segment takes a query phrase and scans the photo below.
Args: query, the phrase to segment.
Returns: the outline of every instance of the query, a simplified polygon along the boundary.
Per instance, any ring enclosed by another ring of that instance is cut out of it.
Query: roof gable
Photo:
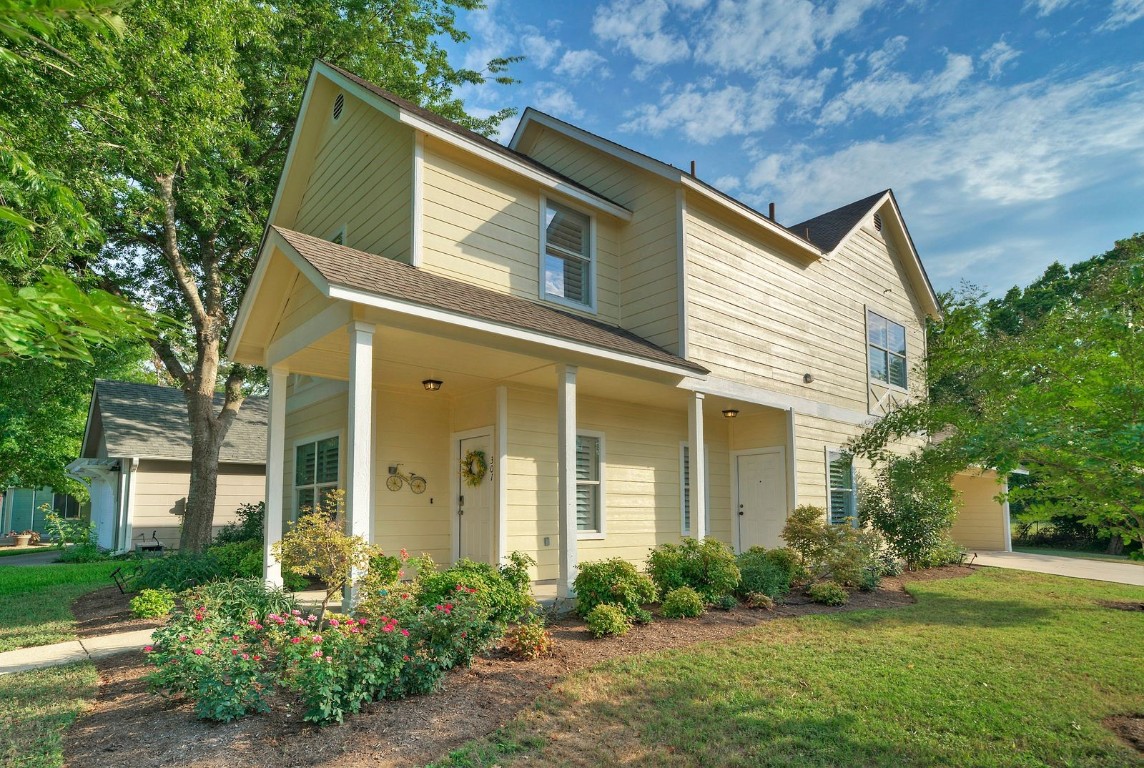
[[[87,433],[90,437],[102,432],[108,457],[129,457],[178,460],[189,460],[191,456],[191,433],[182,389],[122,381],[96,380],[89,419],[96,419],[99,423],[88,422]],[[261,464],[265,463],[268,406],[265,397],[247,397],[228,432],[220,453],[221,463]],[[84,443],[84,458],[95,458],[96,446]],[[224,395],[216,395],[216,405],[221,407]]]

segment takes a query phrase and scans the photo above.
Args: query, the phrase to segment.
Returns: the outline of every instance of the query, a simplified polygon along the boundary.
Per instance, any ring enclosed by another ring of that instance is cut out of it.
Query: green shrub
[[[56,562],[65,563],[84,563],[99,562],[111,559],[110,555],[93,543],[89,542],[64,547],[60,552]]]
[[[618,607],[627,617],[640,623],[647,623],[651,616],[641,608],[646,603],[654,602],[658,595],[654,584],[650,578],[638,572],[632,564],[620,557],[607,560],[581,564],[573,585],[576,595],[578,613],[585,618],[599,605],[610,605]]]
[[[903,562],[888,548],[881,550],[878,556],[878,565],[882,576],[899,576],[903,571]]]
[[[687,586],[682,586],[670,591],[665,595],[661,607],[661,614],[668,618],[694,618],[702,615],[706,609],[703,599],[697,591]]]
[[[807,579],[808,575],[798,554],[788,547],[782,547],[767,550],[766,558],[789,574],[791,583],[801,582]]]
[[[214,615],[222,617],[228,621],[240,623],[262,618],[270,614],[286,614],[297,609],[296,599],[282,588],[267,586],[261,578],[245,578],[231,580],[210,582],[187,592],[184,596],[184,604],[193,607],[204,607]]]
[[[782,596],[789,593],[793,572],[787,565],[788,561],[794,559],[781,556],[771,557],[770,552],[761,547],[752,547],[736,556],[736,562],[742,575],[736,594],[741,596],[751,593],[765,594],[773,598]],[[783,550],[772,550],[777,553]]]
[[[957,513],[956,494],[952,487],[948,470],[927,458],[928,454],[922,452],[912,456],[892,458],[876,471],[876,482],[863,481],[859,488],[859,512],[863,523],[867,522],[883,535],[892,551],[906,562],[909,568],[921,567],[950,556],[949,550],[941,552]]]
[[[760,593],[748,593],[744,599],[744,603],[748,608],[757,609],[761,609],[769,611],[775,609],[775,602],[770,596]]]
[[[662,595],[683,586],[691,587],[707,602],[715,602],[725,595],[732,594],[739,584],[740,574],[733,552],[723,543],[711,537],[700,541],[688,537],[679,544],[662,544],[650,551],[646,570]]]
[[[965,561],[966,550],[954,541],[947,535],[943,535],[937,544],[916,564],[920,567],[925,568],[938,567],[946,565],[959,565]]]
[[[236,510],[237,520],[222,527],[214,537],[214,545],[222,545],[248,541],[263,542],[264,528],[265,506],[264,502],[259,502],[255,504],[243,503]]]
[[[258,540],[242,540],[229,543],[212,545],[207,550],[214,559],[217,567],[217,574],[220,579],[235,578],[251,578],[263,576],[262,556],[263,552],[262,542]]]
[[[148,589],[142,591],[130,601],[130,608],[133,615],[137,618],[155,619],[166,616],[174,609],[176,596],[174,592],[164,589],[156,590]]]
[[[738,600],[732,595],[725,595],[713,605],[720,610],[727,611],[733,610],[738,604]]]
[[[555,644],[551,634],[547,629],[543,617],[533,614],[520,622],[511,626],[505,634],[505,645],[514,656],[521,659],[530,660],[551,654]]]
[[[219,565],[213,554],[208,551],[201,553],[172,553],[159,557],[138,561],[131,579],[131,586],[135,589],[168,589],[177,592],[219,579]]]
[[[65,519],[52,511],[48,511],[46,516],[47,526],[56,547],[62,549],[69,546],[94,546],[95,526],[90,521],[78,519]],[[40,510],[51,510],[50,505],[45,504],[40,506]],[[88,560],[80,561],[75,560],[71,562],[89,562]]]
[[[412,644],[443,671],[459,666],[470,666],[474,657],[485,650],[503,634],[504,625],[491,617],[486,601],[482,599],[479,588],[461,588],[441,603],[423,606],[416,620],[410,627]]]
[[[782,536],[802,560],[812,579],[829,579],[848,587],[858,587],[881,574],[879,554],[884,547],[881,538],[876,532],[845,525],[830,525],[825,522],[825,513],[822,509],[810,506],[801,506],[795,509],[785,525]]]
[[[514,552],[509,557],[509,562],[499,567],[466,559],[462,559],[444,570],[436,571],[432,560],[426,556],[416,559],[418,574],[416,585],[417,601],[424,606],[433,606],[448,601],[463,589],[475,589],[475,599],[483,606],[490,620],[503,625],[516,621],[530,610],[535,604],[531,591],[528,568],[536,563],[524,553]]]
[[[840,606],[845,604],[849,600],[849,595],[845,588],[836,582],[830,581],[823,581],[812,585],[808,590],[808,594],[814,602],[831,606]]]
[[[632,623],[626,613],[618,605],[601,603],[591,609],[585,616],[588,631],[594,637],[599,638],[607,635],[616,636],[623,636],[631,629]]]

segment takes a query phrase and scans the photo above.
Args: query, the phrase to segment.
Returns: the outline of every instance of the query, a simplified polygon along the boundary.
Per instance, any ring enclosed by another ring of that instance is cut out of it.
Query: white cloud
[[[1107,20],[1097,28],[1101,31],[1112,31],[1128,25],[1144,17],[1144,0],[1114,0],[1110,14]]]
[[[981,56],[981,60],[988,68],[990,80],[995,79],[1001,75],[1006,65],[1020,56],[1020,52],[1013,48],[1002,39],[988,48]]]
[[[607,60],[594,50],[588,49],[566,51],[554,70],[555,74],[565,76],[577,80],[581,79],[599,68],[603,77],[609,74],[605,66]]]
[[[857,27],[865,11],[878,4],[880,0],[836,0],[833,4],[817,6],[809,0],[720,0],[702,24],[700,40],[696,44],[696,59],[725,71],[757,71],[773,64],[794,68],[806,66],[823,50],[829,49],[835,39]]]
[[[665,93],[658,105],[643,104],[628,113],[629,120],[620,126],[624,131],[639,131],[657,135],[669,129],[681,131],[687,139],[704,145],[731,135],[742,135],[764,129],[774,123],[778,101],[760,91],[752,93],[733,85],[717,89],[704,90],[689,84],[680,92]]]
[[[559,84],[550,82],[541,82],[536,85],[533,104],[539,110],[548,113],[565,120],[577,120],[584,116],[584,112],[570,92]]]
[[[534,30],[528,30],[520,37],[520,48],[527,62],[541,69],[547,68],[556,58],[562,46],[561,41],[548,38]]]
[[[1022,10],[1035,9],[1037,17],[1045,17],[1071,4],[1072,0],[1026,0]]]
[[[626,51],[645,65],[661,65],[687,58],[690,53],[689,45],[681,35],[665,28],[673,9],[685,13],[701,8],[704,3],[691,0],[614,0],[609,4],[598,7],[593,18],[592,31],[601,41],[614,44],[618,48]]]

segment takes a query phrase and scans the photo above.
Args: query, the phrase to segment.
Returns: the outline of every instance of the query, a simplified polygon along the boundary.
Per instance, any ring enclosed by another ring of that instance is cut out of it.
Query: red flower
[[[203,650],[201,649],[196,648],[193,652],[194,654],[199,656],[203,655]]]

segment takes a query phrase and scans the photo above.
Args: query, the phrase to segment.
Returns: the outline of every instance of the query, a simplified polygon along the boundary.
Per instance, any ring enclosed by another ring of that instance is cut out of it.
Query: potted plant
[[[40,534],[33,530],[26,530],[22,532],[11,531],[8,535],[14,542],[14,546],[19,547],[26,547],[40,542]]]

